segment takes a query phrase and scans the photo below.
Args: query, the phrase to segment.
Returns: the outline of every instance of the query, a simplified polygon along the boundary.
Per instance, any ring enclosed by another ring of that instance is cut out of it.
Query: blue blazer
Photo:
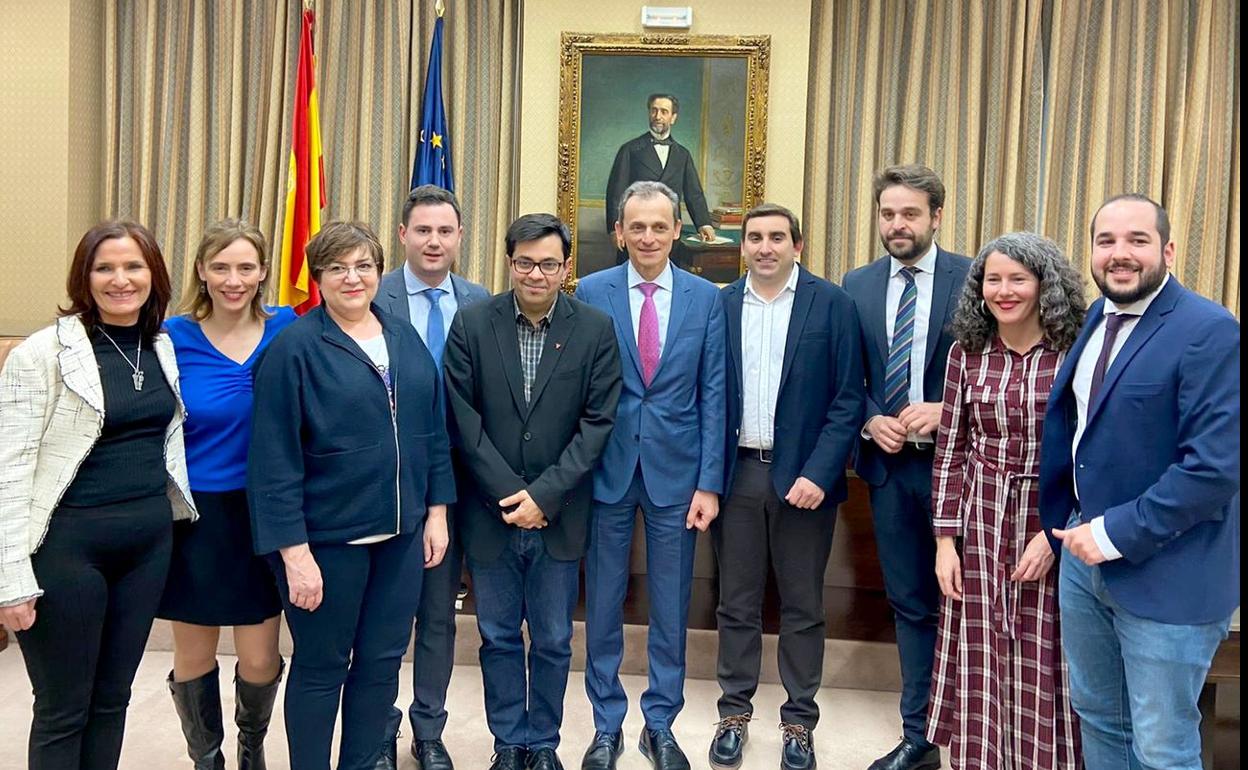
[[[860,328],[865,364],[867,395],[863,423],[883,413],[885,372],[890,341],[886,329],[886,297],[892,259],[886,255],[846,274],[843,280],[844,288],[854,301]],[[967,257],[938,248],[935,269],[924,364],[923,394],[925,402],[942,402],[945,372],[949,349],[954,338],[947,328],[953,317],[971,262]],[[859,438],[855,460],[855,471],[872,486],[880,486],[887,480],[891,455],[880,451],[873,441]]]
[[[1054,381],[1045,417],[1040,468],[1040,515],[1056,550],[1050,530],[1064,527],[1075,509],[1085,523],[1103,514],[1107,535],[1124,557],[1100,565],[1101,575],[1114,600],[1129,612],[1165,623],[1196,624],[1225,620],[1239,603],[1240,535],[1240,326],[1227,310],[1184,288],[1172,275],[1148,308],[1109,367],[1096,401],[1091,404],[1076,458],[1071,455],[1078,412],[1071,380],[1089,337],[1102,318],[1104,299],[1093,304],[1083,330]],[[1074,478],[1078,474],[1080,498],[1075,499]]]
[[[640,462],[648,496],[658,506],[686,505],[696,489],[722,494],[724,487],[725,375],[725,317],[716,285],[673,265],[673,300],[661,361],[649,389],[643,385],[639,355],[631,318],[626,263],[579,279],[575,297],[608,313],[612,319],[621,354],[623,385],[613,430],[595,473],[594,500],[612,504],[625,497]]]
[[[835,512],[836,506],[847,498],[846,469],[861,426],[864,406],[862,361],[858,325],[851,298],[844,291],[800,267],[785,346],[775,416],[773,461],[770,474],[777,495],[783,499],[799,475],[810,480],[826,493],[820,509]],[[728,344],[726,474],[725,491],[732,489],[743,410],[742,319],[746,277],[742,277],[721,291],[727,322]]]
[[[403,268],[401,264],[398,269],[392,270],[381,278],[379,289],[375,302],[384,310],[410,323],[411,319]],[[489,299],[492,295],[485,288],[454,273],[450,273],[451,280],[459,311],[476,302]]]
[[[431,356],[410,324],[372,305],[382,325],[389,356],[395,403],[393,412],[384,382],[366,353],[318,306],[288,326],[268,347],[255,367],[253,427],[248,455],[248,492],[255,554],[264,554],[302,543],[339,544],[370,535],[412,533],[422,526],[427,506],[456,501],[439,375]]]

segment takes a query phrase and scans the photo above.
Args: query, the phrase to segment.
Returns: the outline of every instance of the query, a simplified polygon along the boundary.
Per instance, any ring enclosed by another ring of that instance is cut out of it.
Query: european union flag
[[[442,94],[442,49],[443,19],[439,16],[435,23],[424,86],[424,92],[421,110],[420,132],[413,169],[411,189],[423,184],[433,184],[453,192],[454,187],[449,135]]]

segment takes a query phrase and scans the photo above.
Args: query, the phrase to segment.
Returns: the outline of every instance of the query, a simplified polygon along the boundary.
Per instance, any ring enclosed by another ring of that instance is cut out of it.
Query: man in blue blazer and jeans
[[[902,679],[901,710],[904,736],[898,746],[870,766],[870,770],[916,770],[940,767],[940,751],[925,738],[940,596],[935,573],[935,548],[931,525],[931,480],[935,433],[939,425],[947,356],[954,337],[945,329],[953,315],[970,263],[966,257],[943,250],[935,242],[946,190],[934,171],[921,165],[902,165],[883,169],[874,181],[879,233],[888,254],[845,275],[843,285],[856,305],[866,363],[867,401],[855,469],[868,484],[877,546],[888,600],[894,612]]]
[[[728,421],[726,435],[726,501],[711,529],[719,566],[718,638],[719,724],[708,754],[712,767],[740,767],[761,664],[763,595],[769,567],[774,570],[780,600],[779,673],[789,699],[781,706],[782,770],[812,770],[815,766],[813,731],[820,715],[814,698],[821,684],[824,647],[823,579],[830,552],[838,504],[847,499],[846,467],[861,426],[864,396],[860,336],[852,300],[845,292],[796,264],[804,243],[796,215],[782,206],[763,204],[747,212],[743,221],[742,254],[749,269],[746,275],[722,290],[728,333]]]
[[[582,278],[576,289],[577,298],[610,314],[621,353],[623,384],[614,427],[595,473],[590,544],[586,562],[586,688],[593,707],[596,735],[581,764],[585,770],[613,769],[622,747],[621,727],[627,710],[627,697],[618,675],[623,652],[623,605],[628,585],[630,545],[637,508],[641,507],[645,528],[649,601],[649,687],[640,699],[646,725],[639,749],[658,770],[687,770],[689,766],[670,729],[683,704],[687,621],[696,531],[705,531],[716,516],[724,478],[725,364],[724,313],[716,285],[671,265],[670,253],[680,230],[678,198],[660,182],[642,181],[631,184],[621,197],[616,234],[627,246],[629,262]]]
[[[1187,290],[1168,272],[1176,254],[1165,209],[1145,196],[1130,193],[1109,199],[1093,217],[1091,269],[1103,297],[1089,309],[1086,325],[1053,383],[1041,440],[1040,511],[1043,525],[1061,547],[1059,597],[1063,649],[1069,666],[1072,702],[1079,716],[1086,768],[1158,768],[1196,770],[1202,767],[1197,701],[1213,656],[1239,602],[1240,530],[1240,325],[1226,309]]]

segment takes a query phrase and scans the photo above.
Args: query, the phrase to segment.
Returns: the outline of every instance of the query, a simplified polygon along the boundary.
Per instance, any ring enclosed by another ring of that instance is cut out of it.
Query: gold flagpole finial
[[[435,10],[436,14],[439,18],[443,17],[445,10],[445,5],[444,0],[436,0],[435,5]]]
[[[304,10],[309,11],[314,10],[313,5],[313,0],[303,0],[303,6]]]

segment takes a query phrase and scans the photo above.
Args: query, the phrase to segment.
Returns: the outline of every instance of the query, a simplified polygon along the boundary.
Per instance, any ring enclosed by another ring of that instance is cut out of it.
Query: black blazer
[[[776,493],[783,499],[798,476],[808,478],[826,493],[819,510],[834,510],[847,498],[846,469],[862,423],[864,403],[862,357],[853,302],[843,290],[800,267],[786,340],[774,426],[775,437],[771,475]],[[728,350],[726,478],[725,489],[731,491],[743,412],[742,318],[746,276],[721,290],[727,319]]]
[[[255,553],[263,554],[301,543],[340,544],[369,535],[415,533],[423,523],[427,505],[454,503],[455,497],[443,403],[435,364],[412,326],[375,305],[371,309],[381,323],[388,350],[395,402],[393,415],[385,383],[366,353],[318,306],[292,323],[273,340],[256,365],[252,433],[248,456],[248,493]]]
[[[459,310],[452,324],[443,359],[453,442],[472,478],[464,480],[457,506],[457,526],[471,560],[492,561],[502,552],[514,527],[503,522],[498,501],[526,488],[551,523],[541,531],[549,555],[558,560],[575,560],[585,554],[593,486],[592,471],[611,432],[621,388],[620,360],[612,321],[604,313],[562,294],[558,296],[528,405],[525,401],[513,293],[508,292]]]
[[[886,330],[886,297],[892,259],[887,254],[846,274],[842,285],[854,301],[860,327],[865,364],[867,396],[863,425],[873,417],[883,413],[885,370],[890,342]],[[948,352],[954,338],[948,329],[956,308],[971,262],[967,257],[938,248],[933,283],[933,290],[925,352],[923,395],[926,402],[942,402]],[[872,440],[860,438],[855,460],[855,471],[868,483],[877,486],[882,485],[888,477],[888,454],[880,451]]]
[[[648,132],[623,144],[618,151],[609,175],[605,205],[607,231],[612,231],[619,216],[618,203],[625,189],[632,183],[638,181],[659,181],[673,190],[686,207],[695,227],[711,225],[711,219],[704,191],[690,152],[682,145],[672,139],[666,165],[661,164],[650,136]]]

